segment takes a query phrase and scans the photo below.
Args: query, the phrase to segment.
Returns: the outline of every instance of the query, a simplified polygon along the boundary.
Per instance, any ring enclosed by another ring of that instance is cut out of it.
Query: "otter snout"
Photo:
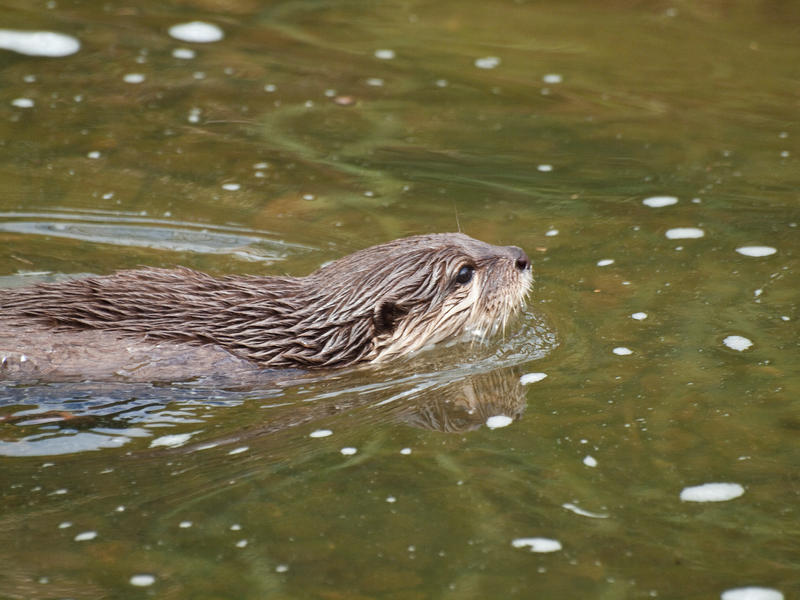
[[[515,268],[521,272],[528,270],[531,266],[530,259],[523,249],[516,246],[509,246],[508,248],[510,252],[512,260],[514,260]]]

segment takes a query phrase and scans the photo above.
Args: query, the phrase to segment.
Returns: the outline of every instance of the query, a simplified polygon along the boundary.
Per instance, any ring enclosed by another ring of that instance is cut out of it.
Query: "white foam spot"
[[[186,520],[188,521],[183,521],[179,523],[179,527],[182,528],[191,528],[193,525],[193,523],[194,522]]]
[[[243,528],[242,527],[241,525],[237,523],[238,524],[233,524],[230,526],[230,530],[233,531],[239,531]]]
[[[20,108],[29,108],[33,107],[35,103],[33,99],[21,97],[21,98],[12,99],[11,104],[14,106]]]
[[[173,448],[183,446],[191,437],[191,432],[186,434],[179,434],[167,435],[157,438],[150,443],[150,447],[171,447]]]
[[[172,26],[169,30],[169,35],[173,38],[188,42],[203,43],[215,42],[223,39],[224,35],[223,30],[216,25],[210,23],[199,21],[193,21]]]
[[[232,450],[228,452],[228,455],[234,455],[242,453],[247,451],[250,448],[247,446],[242,446],[244,447],[239,447]]]
[[[245,548],[248,544],[248,540],[244,539],[237,541],[235,545],[236,545],[237,548]]]
[[[386,502],[389,503],[394,503],[396,502],[396,498],[393,496],[389,496],[386,498]]]
[[[227,191],[238,191],[241,187],[241,185],[237,183],[226,183],[222,185],[222,188]]]
[[[70,527],[74,524],[72,522],[66,521],[59,524],[59,529],[65,529]]]
[[[559,230],[555,229],[550,229],[544,234],[549,237],[555,236],[559,234]]]
[[[680,494],[681,501],[696,502],[718,502],[731,500],[743,495],[745,490],[740,484],[734,483],[708,483],[697,486],[687,487],[682,490]]]
[[[284,573],[288,571],[289,569],[288,565],[282,564],[276,566],[275,571],[279,573]]]
[[[667,230],[665,234],[668,239],[695,239],[704,237],[705,233],[702,229],[690,227],[685,228],[674,228]]]
[[[525,385],[541,381],[547,377],[547,373],[537,372],[523,374],[520,378],[520,384]]]
[[[752,257],[761,257],[773,255],[777,252],[776,248],[767,246],[744,246],[736,249],[736,252],[745,256]]]
[[[479,58],[474,61],[475,66],[482,69],[492,69],[497,67],[501,62],[500,58],[493,56],[490,56]]]
[[[123,80],[127,83],[134,84],[138,84],[144,82],[146,78],[145,74],[137,73],[130,73],[123,76]]]
[[[676,204],[678,202],[678,198],[673,196],[655,196],[644,199],[642,202],[645,205],[650,207],[657,208],[664,207]]]
[[[408,447],[401,449],[400,452],[403,455],[410,455],[412,452],[411,448],[406,448]]]
[[[186,48],[174,48],[171,55],[175,58],[186,60],[194,59],[196,57],[196,53],[194,50]]]
[[[380,87],[384,85],[384,80],[380,78],[378,78],[372,77],[374,78],[369,78],[366,80],[366,84],[373,87]]]
[[[509,425],[514,421],[511,417],[503,415],[490,416],[492,417],[487,418],[486,423],[487,427],[491,429],[501,428]]]
[[[89,541],[94,539],[98,536],[96,531],[87,531],[77,534],[74,539],[76,541]]]
[[[745,337],[736,335],[731,335],[726,337],[723,341],[724,345],[732,349],[740,352],[748,349],[754,344],[751,340]]]
[[[263,87],[265,91],[271,93],[275,92],[277,90],[277,86],[274,84],[267,84]]]
[[[615,354],[621,356],[630,355],[634,352],[632,350],[626,347],[616,347],[611,351]]]
[[[643,320],[647,318],[648,317],[647,313],[643,312],[638,312],[631,314],[631,318],[635,319],[636,320]]]
[[[560,74],[552,73],[550,74],[545,74],[542,79],[544,83],[553,84],[558,84],[563,82],[563,76]]]
[[[396,55],[394,50],[388,49],[379,49],[374,52],[374,56],[379,59],[385,60],[389,60],[394,59]]]
[[[345,447],[340,450],[340,451],[342,455],[349,456],[354,455],[357,453],[357,449],[353,447]]]
[[[154,584],[156,579],[153,575],[147,574],[135,574],[129,579],[129,583],[134,586],[141,587],[146,587]]]
[[[322,438],[327,437],[333,434],[332,430],[326,429],[320,429],[314,431],[309,434],[309,437],[314,438]]]
[[[591,512],[581,508],[571,503],[566,503],[562,505],[563,508],[572,512],[578,515],[587,517],[592,518],[608,518],[608,514]]]
[[[80,42],[75,38],[66,34],[44,31],[23,31],[0,29],[0,48],[31,56],[62,57],[76,53],[80,48]]]
[[[608,266],[614,263],[614,259],[603,259],[599,261],[596,264],[601,267]]]
[[[87,157],[91,159],[98,159],[101,157],[101,153],[98,151],[91,151],[87,153]]]
[[[737,588],[724,591],[721,595],[721,600],[784,600],[784,594],[776,589],[753,586]]]
[[[588,455],[584,457],[583,462],[584,465],[593,468],[597,466],[598,464],[596,459],[590,455]]]
[[[537,166],[537,170],[541,172],[550,172],[553,170],[553,166],[549,164],[541,164]]]
[[[534,537],[532,538],[519,538],[512,540],[512,546],[515,548],[529,548],[531,552],[546,553],[558,551],[562,549],[561,543],[557,540],[540,537]]]

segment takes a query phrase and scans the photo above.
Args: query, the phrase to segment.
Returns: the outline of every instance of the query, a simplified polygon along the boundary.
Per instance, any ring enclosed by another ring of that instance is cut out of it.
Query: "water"
[[[204,3],[176,8],[145,1],[135,5],[10,1],[1,8],[5,30],[64,34],[62,49],[19,52],[20,35],[0,51],[0,286],[131,267],[184,265],[215,273],[307,273],[328,260],[402,235],[458,229],[491,243],[521,245],[532,257],[537,282],[526,314],[504,338],[484,347],[451,347],[379,368],[294,377],[269,385],[223,382],[175,386],[74,384],[1,389],[0,596],[11,598],[232,598],[739,597],[754,586],[763,599],[800,594],[798,504],[798,227],[797,32],[800,10],[792,3],[476,3]],[[173,38],[170,27],[196,21],[212,24],[206,41]]]

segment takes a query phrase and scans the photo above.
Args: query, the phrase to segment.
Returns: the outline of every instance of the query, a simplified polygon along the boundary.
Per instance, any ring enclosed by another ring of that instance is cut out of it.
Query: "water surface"
[[[79,42],[79,50],[58,56],[0,49],[0,286],[140,266],[184,265],[214,273],[303,274],[350,251],[405,235],[459,229],[490,243],[522,245],[533,259],[536,281],[527,312],[504,337],[482,347],[451,347],[379,368],[291,377],[277,384],[67,385],[8,386],[0,391],[2,496],[0,596],[11,598],[467,598],[508,597],[711,598],[752,585],[792,598],[800,593],[798,288],[798,32],[800,8],[787,2],[458,2],[418,3],[200,2],[177,5],[9,2],[0,11],[7,30],[59,32]],[[171,36],[170,27],[194,21],[210,22],[223,34],[217,41],[188,41]],[[533,372],[548,376],[526,385],[519,378]]]

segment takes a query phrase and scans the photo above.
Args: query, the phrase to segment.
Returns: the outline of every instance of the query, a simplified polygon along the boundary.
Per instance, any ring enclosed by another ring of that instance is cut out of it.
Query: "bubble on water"
[[[530,538],[518,538],[511,541],[513,548],[529,548],[530,552],[543,553],[548,553],[558,551],[562,549],[562,545],[558,540],[540,537],[534,537]]]
[[[740,484],[734,483],[707,483],[702,485],[687,487],[680,492],[680,500],[690,502],[719,502],[731,500],[743,495],[745,490]]]
[[[632,314],[631,313],[631,318],[635,319],[636,320],[642,320],[646,319],[648,315],[644,312],[637,312]]]
[[[289,569],[288,565],[282,564],[276,566],[275,571],[279,573],[284,573],[288,571]]]
[[[174,38],[183,41],[199,43],[209,43],[218,41],[224,38],[224,32],[216,25],[210,23],[199,21],[193,21],[172,26],[169,30],[169,35]]]
[[[70,527],[74,524],[72,522],[66,521],[59,524],[59,529],[65,529]]]
[[[656,208],[669,206],[678,203],[678,198],[673,196],[654,196],[646,198],[642,202],[643,204],[650,207]]]
[[[740,352],[748,349],[754,344],[751,340],[745,337],[737,335],[731,335],[724,338],[723,343],[726,346],[732,349]]]
[[[667,230],[665,234],[668,239],[695,239],[704,237],[705,233],[702,229],[690,227],[684,228],[675,228]]]
[[[549,237],[555,236],[559,234],[559,230],[557,229],[550,229],[544,234]]]
[[[357,453],[357,449],[353,447],[342,447],[340,451],[342,455],[349,456],[354,455]]]
[[[553,170],[553,166],[549,164],[540,164],[537,166],[537,170],[541,172],[550,172]]]
[[[586,466],[594,468],[598,465],[597,460],[593,457],[590,455],[586,455],[588,456],[585,456],[582,462]]]
[[[596,264],[601,267],[608,266],[614,263],[614,259],[603,259],[599,261]]]
[[[237,548],[245,548],[248,544],[248,540],[244,539],[237,541],[235,545],[236,545]]]
[[[123,80],[127,83],[134,84],[138,84],[144,82],[146,78],[145,74],[137,73],[130,73],[123,76]]]
[[[326,429],[320,429],[314,431],[309,434],[309,437],[314,438],[322,438],[327,437],[333,434],[332,430]]]
[[[550,84],[558,84],[563,82],[563,78],[561,74],[551,73],[549,74],[545,74],[542,78],[543,82]]]
[[[534,372],[523,374],[520,378],[520,384],[525,385],[541,381],[547,377],[547,374],[542,372]]]
[[[501,59],[499,57],[491,56],[479,58],[474,61],[474,65],[478,68],[485,69],[493,69],[497,67],[501,63]]]
[[[87,541],[94,540],[97,536],[97,531],[87,531],[77,534],[74,539],[76,541]]]
[[[156,579],[153,575],[149,574],[135,574],[129,579],[129,583],[134,586],[141,587],[146,587],[154,584]]]
[[[611,351],[615,354],[621,356],[630,355],[634,352],[632,350],[626,347],[616,347]]]
[[[752,257],[761,257],[773,255],[777,252],[776,248],[768,246],[744,246],[736,249],[736,252],[745,256]]]
[[[566,503],[562,504],[562,508],[570,511],[578,515],[587,517],[592,518],[600,518],[602,519],[610,517],[608,514],[591,512],[581,508],[571,503]]]
[[[374,51],[374,55],[377,59],[388,60],[394,59],[396,55],[394,50],[388,49],[379,49]]]
[[[182,446],[191,438],[192,434],[190,432],[185,434],[179,434],[167,435],[157,438],[150,443],[150,448],[159,447],[167,447],[174,448]]]
[[[386,502],[389,503],[394,503],[396,502],[396,498],[393,496],[389,496],[386,498]]]
[[[186,60],[194,59],[196,57],[196,53],[194,50],[186,48],[174,48],[171,55],[175,58]]]
[[[784,594],[776,589],[753,586],[747,587],[735,588],[724,591],[720,596],[721,600],[784,600]]]
[[[380,87],[384,85],[384,80],[380,78],[376,78],[372,77],[374,78],[369,78],[366,80],[366,84],[373,87]]]
[[[238,191],[241,187],[241,185],[237,183],[226,183],[222,185],[223,186],[221,187],[227,191]]]
[[[21,97],[21,98],[12,99],[11,104],[14,106],[20,108],[29,108],[33,107],[35,103],[33,99]]]
[[[412,452],[411,448],[406,447],[406,448],[401,449],[400,452],[403,455],[410,455]]]
[[[101,153],[98,151],[91,151],[87,153],[87,157],[91,159],[98,159],[101,157]]]
[[[271,93],[275,92],[277,90],[277,86],[274,84],[267,84],[263,87],[265,91]]]
[[[25,31],[0,29],[0,48],[30,56],[59,57],[67,56],[76,53],[80,48],[80,40],[68,35],[54,32],[42,31]]]
[[[514,421],[511,417],[504,415],[498,415],[487,418],[486,423],[488,428],[493,429],[505,427],[512,423]]]

